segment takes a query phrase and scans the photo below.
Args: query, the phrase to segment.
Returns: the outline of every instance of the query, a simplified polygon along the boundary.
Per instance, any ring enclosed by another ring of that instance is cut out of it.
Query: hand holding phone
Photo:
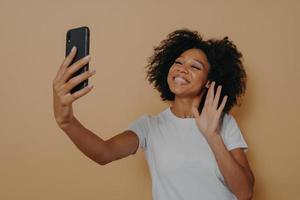
[[[53,81],[53,88],[54,112],[55,118],[60,127],[66,127],[74,119],[73,114],[72,104],[74,101],[90,92],[94,86],[88,85],[90,86],[84,86],[81,90],[74,91],[74,89],[77,85],[81,84],[90,77],[95,74],[95,70],[92,71],[86,70],[85,71],[76,76],[74,74],[86,66],[87,66],[90,60],[90,56],[86,56],[74,62],[78,53],[78,48],[74,47],[70,48],[70,52],[63,61]],[[74,92],[71,93],[72,88]]]

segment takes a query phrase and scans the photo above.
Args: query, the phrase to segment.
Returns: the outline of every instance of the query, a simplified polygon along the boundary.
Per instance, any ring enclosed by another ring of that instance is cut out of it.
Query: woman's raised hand
[[[201,132],[206,138],[213,135],[218,133],[220,124],[220,118],[228,97],[224,95],[224,97],[219,107],[218,107],[222,86],[218,86],[217,90],[215,95],[214,92],[215,82],[212,82],[207,93],[204,106],[200,115],[197,107],[193,106],[192,108],[193,114],[195,118],[197,126]]]
[[[92,90],[93,86],[90,85],[72,94],[70,93],[71,89],[75,87],[78,84],[95,74],[95,70],[91,71],[87,71],[77,76],[70,78],[73,74],[90,61],[90,56],[87,56],[81,59],[69,66],[74,58],[77,50],[74,46],[71,51],[67,57],[63,61],[53,81],[53,94],[54,112],[55,118],[59,126],[64,126],[68,124],[72,121],[73,117],[73,113],[72,104],[74,101],[90,92]]]

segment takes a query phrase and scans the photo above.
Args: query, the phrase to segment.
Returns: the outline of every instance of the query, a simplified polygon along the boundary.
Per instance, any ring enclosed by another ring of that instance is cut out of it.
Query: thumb
[[[192,106],[192,111],[195,118],[198,118],[200,116],[199,113],[198,108],[197,108],[194,106]]]

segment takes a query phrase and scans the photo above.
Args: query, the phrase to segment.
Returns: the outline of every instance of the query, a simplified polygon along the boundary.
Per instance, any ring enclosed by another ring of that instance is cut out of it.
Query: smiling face
[[[167,79],[170,90],[176,95],[174,96],[183,97],[194,97],[200,94],[207,82],[207,79],[210,66],[206,56],[202,50],[198,49],[189,49],[184,52],[176,59],[174,63],[171,67],[169,71]]]

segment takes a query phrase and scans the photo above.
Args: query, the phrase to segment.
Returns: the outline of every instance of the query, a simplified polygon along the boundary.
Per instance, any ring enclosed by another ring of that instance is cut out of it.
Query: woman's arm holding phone
[[[75,117],[73,113],[72,103],[79,98],[87,94],[92,90],[91,86],[86,87],[72,94],[69,91],[79,83],[95,74],[95,72],[87,71],[79,75],[69,79],[75,72],[89,62],[90,57],[88,57],[81,59],[70,66],[71,63],[76,53],[76,48],[73,48],[69,55],[64,60],[56,76],[53,81],[53,99],[55,120],[59,126],[68,136],[81,152],[99,164],[104,165],[115,160],[123,158],[136,152],[138,145],[138,138],[136,134],[131,131],[126,131],[117,135],[106,141],[102,139],[83,126]]]

